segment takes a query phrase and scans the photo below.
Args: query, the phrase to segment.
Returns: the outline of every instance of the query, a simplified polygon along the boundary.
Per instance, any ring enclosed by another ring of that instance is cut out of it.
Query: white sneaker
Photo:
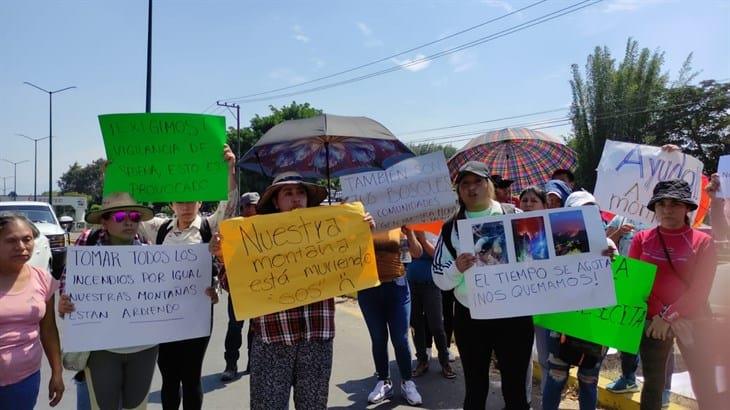
[[[393,393],[392,384],[390,380],[379,380],[375,387],[372,391],[368,396],[368,402],[372,404],[378,403],[384,400],[384,399],[392,397]]]
[[[451,362],[455,362],[456,360],[456,358],[453,352],[449,349],[448,352],[448,361]]]
[[[422,405],[422,397],[418,392],[415,384],[412,380],[408,380],[401,383],[401,393],[406,400],[410,405]]]

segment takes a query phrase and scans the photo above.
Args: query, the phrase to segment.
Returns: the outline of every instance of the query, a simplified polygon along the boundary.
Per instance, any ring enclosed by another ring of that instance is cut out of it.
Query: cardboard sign
[[[616,290],[617,304],[602,308],[533,316],[534,323],[546,328],[605,346],[613,347],[621,351],[634,354],[638,351],[645,325],[647,310],[647,301],[655,278],[656,266],[638,260],[617,256],[612,265],[612,270]]]
[[[471,317],[477,319],[486,319],[521,316],[607,306],[615,304],[616,300],[610,258],[601,255],[608,246],[597,206],[586,206],[458,220],[460,250],[472,250],[479,260],[464,275],[468,291]]]
[[[286,212],[225,220],[221,223],[222,247],[236,320],[241,320],[277,312],[327,299],[378,285],[379,281],[375,262],[374,247],[369,224],[363,221],[364,211],[360,202],[337,205],[298,209]]]
[[[385,170],[360,173],[340,177],[343,197],[362,202],[374,218],[378,230],[387,230],[411,224],[445,220],[455,213],[458,208],[458,199],[453,189],[443,152],[436,152],[425,155],[411,158],[401,161]]]
[[[718,172],[720,180],[720,190],[717,194],[718,197],[723,198],[730,198],[730,155],[725,155],[720,157],[718,165]]]
[[[656,224],[654,213],[645,208],[652,196],[653,189],[657,182],[674,179],[682,179],[688,182],[692,191],[692,197],[699,203],[700,199],[703,164],[695,158],[679,152],[667,152],[658,147],[606,140],[602,156],[598,168],[598,174],[594,194],[601,208],[613,213],[642,221],[648,224]]]
[[[186,245],[118,246],[73,246],[68,248],[66,267],[66,292],[75,306],[75,311],[67,315],[63,321],[62,344],[65,352],[90,351],[139,346],[206,336],[210,334],[211,322],[211,301],[204,292],[211,284],[211,257],[207,244]]]
[[[227,198],[228,175],[227,166],[223,158],[223,149],[226,139],[225,118],[221,116],[190,114],[147,113],[143,114],[116,114],[100,115],[99,120],[109,164],[106,168],[104,182],[104,195],[115,192],[129,192],[137,202],[178,202],[223,200]]]

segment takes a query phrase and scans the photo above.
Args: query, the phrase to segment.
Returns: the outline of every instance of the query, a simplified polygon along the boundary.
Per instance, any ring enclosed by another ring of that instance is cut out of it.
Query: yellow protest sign
[[[379,281],[375,261],[373,241],[369,225],[363,221],[364,209],[360,202],[346,204],[298,209],[287,212],[226,220],[221,223],[222,247],[236,319],[241,320],[281,311],[378,285]]]

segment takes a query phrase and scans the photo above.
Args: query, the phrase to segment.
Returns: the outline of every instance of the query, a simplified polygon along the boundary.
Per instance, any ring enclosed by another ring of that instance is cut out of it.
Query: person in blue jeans
[[[653,227],[643,222],[629,218],[617,214],[606,226],[606,233],[609,239],[613,240],[617,244],[620,255],[627,256],[633,238],[637,232]],[[636,373],[640,360],[638,355],[622,352],[620,353],[622,373],[621,376],[606,386],[607,390],[614,393],[627,393],[638,392],[639,388],[636,378]],[[674,368],[674,355],[669,355],[666,367],[665,382],[665,387],[662,398],[662,406],[667,408],[670,402],[671,388],[671,381]]]
[[[381,285],[358,292],[358,301],[371,338],[373,358],[378,380],[374,388],[368,396],[368,403],[378,403],[393,396],[393,387],[390,377],[387,344],[389,332],[401,378],[401,394],[410,405],[419,405],[423,402],[412,379],[411,355],[408,337],[411,302],[410,292],[400,256],[400,238],[401,230],[396,229],[388,231],[377,232],[373,235],[377,269]],[[422,247],[410,229],[402,228],[408,239],[409,250],[413,258],[421,257]]]
[[[234,380],[237,376],[238,368],[238,360],[240,356],[240,349],[242,345],[242,333],[244,325],[244,320],[237,321],[234,313],[232,300],[229,293],[227,306],[228,320],[227,330],[224,343],[225,350],[224,357],[226,366],[220,377],[221,381],[226,382]],[[256,208],[260,199],[260,194],[256,192],[247,192],[241,195],[239,202],[240,208],[240,215],[245,218],[256,215]],[[247,338],[248,353],[247,363],[250,362],[250,348],[252,344],[253,333],[249,327]],[[229,291],[226,279],[221,279],[221,284],[227,292]],[[245,375],[250,373],[249,363],[243,373]]]

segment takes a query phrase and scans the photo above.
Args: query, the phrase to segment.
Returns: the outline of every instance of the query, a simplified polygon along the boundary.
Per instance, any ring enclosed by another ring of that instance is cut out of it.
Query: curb
[[[610,409],[631,410],[640,410],[640,392],[630,393],[613,393],[606,389],[606,386],[612,382],[610,379],[599,376],[598,387],[598,402],[599,406]],[[577,368],[571,367],[567,384],[570,387],[577,389],[578,385],[577,372]],[[533,378],[541,378],[541,369],[538,361],[533,361]],[[669,410],[680,410],[691,409],[691,407],[687,407],[670,401]]]
[[[607,390],[605,387],[613,381],[609,379],[599,376],[598,389],[598,403],[602,408],[625,410],[640,410],[640,392],[630,393],[614,393]],[[354,316],[362,318],[360,310],[342,303],[347,299],[342,297],[337,304],[339,308]],[[578,388],[577,367],[571,367],[567,383],[567,387]],[[539,363],[535,359],[533,362],[533,379],[539,379],[542,377]],[[671,401],[668,410],[685,410],[694,409]],[[353,300],[357,301],[356,296]]]

